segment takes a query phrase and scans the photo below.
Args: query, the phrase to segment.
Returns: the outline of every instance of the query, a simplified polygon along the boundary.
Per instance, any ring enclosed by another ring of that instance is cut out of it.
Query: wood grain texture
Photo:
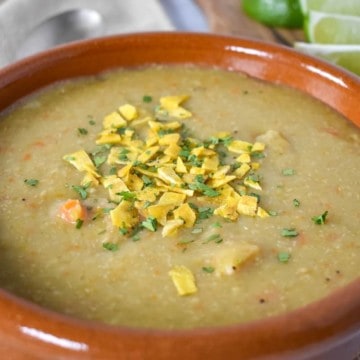
[[[305,38],[302,30],[292,30],[272,28],[262,25],[251,19],[242,11],[241,0],[196,0],[202,9],[209,23],[210,30],[216,33],[241,36],[265,41],[287,45],[292,45],[294,41],[301,41]]]

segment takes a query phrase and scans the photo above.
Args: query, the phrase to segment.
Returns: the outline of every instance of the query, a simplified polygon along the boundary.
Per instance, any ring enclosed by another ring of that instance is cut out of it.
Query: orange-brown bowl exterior
[[[183,330],[130,329],[75,319],[47,310],[0,290],[0,354],[3,359],[230,359],[353,359],[360,350],[360,278],[352,283],[320,301],[286,314],[250,323],[224,327]],[[11,105],[19,99],[40,88],[60,80],[96,74],[113,68],[142,66],[152,64],[190,64],[222,68],[245,73],[256,78],[279,84],[287,85],[305,92],[331,106],[360,127],[360,82],[359,78],[328,64],[282,47],[245,39],[204,34],[178,33],[142,33],[89,40],[59,47],[23,60],[0,71],[0,111]]]

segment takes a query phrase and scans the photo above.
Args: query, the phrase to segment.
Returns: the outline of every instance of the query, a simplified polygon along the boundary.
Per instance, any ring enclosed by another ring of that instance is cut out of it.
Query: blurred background
[[[239,0],[141,0],[108,0],[104,1],[94,0],[0,0],[0,65],[4,65],[26,56],[57,45],[71,41],[100,36],[138,31],[187,31],[212,32],[241,35],[276,41],[273,35],[254,22],[245,17],[241,10],[241,4]]]
[[[322,57],[360,74],[360,0],[102,0],[0,0],[0,68],[24,57],[52,47],[72,41],[103,36],[133,32],[156,31],[183,31],[210,32],[251,38],[293,47],[309,54]]]

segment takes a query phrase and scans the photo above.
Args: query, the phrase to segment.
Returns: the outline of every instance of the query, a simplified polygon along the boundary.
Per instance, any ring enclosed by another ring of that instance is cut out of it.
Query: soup
[[[33,96],[2,115],[0,126],[0,156],[2,165],[0,219],[0,283],[3,288],[50,309],[73,316],[118,325],[159,328],[188,328],[242,323],[286,312],[322,298],[359,277],[360,245],[358,240],[360,145],[359,130],[331,109],[299,92],[258,81],[237,73],[188,67],[151,67],[143,69],[121,70],[92,78],[62,83]]]

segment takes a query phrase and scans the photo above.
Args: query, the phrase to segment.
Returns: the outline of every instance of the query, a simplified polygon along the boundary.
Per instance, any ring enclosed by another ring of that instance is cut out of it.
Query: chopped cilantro
[[[202,193],[206,196],[211,197],[215,197],[220,195],[220,193],[216,190],[212,188],[204,183],[204,179],[202,175],[197,175],[194,183],[189,185],[189,188],[193,190],[198,191]]]
[[[114,243],[108,242],[106,242],[102,244],[103,248],[109,251],[117,251],[119,249],[119,245]]]
[[[233,141],[233,137],[229,136],[228,136],[226,137],[225,137],[221,139],[220,138],[221,143],[223,143],[226,147],[230,145]]]
[[[295,170],[291,168],[286,168],[282,170],[282,175],[286,176],[290,176],[295,175]]]
[[[37,186],[39,182],[39,180],[35,179],[25,179],[24,182],[26,184],[33,187]]]
[[[163,137],[165,135],[169,134],[174,133],[174,130],[172,129],[160,129],[158,132],[159,137]]]
[[[152,186],[154,185],[153,180],[146,175],[142,175],[142,177],[141,177],[143,181],[145,187]]]
[[[198,234],[203,232],[203,228],[193,228],[191,232],[193,234]]]
[[[299,207],[300,205],[300,201],[299,200],[295,198],[294,200],[293,198],[293,204],[295,207]]]
[[[198,209],[197,207],[198,215],[198,219],[203,220],[203,219],[207,219],[213,215],[214,210],[212,208],[208,207],[199,207]]]
[[[268,215],[273,216],[278,216],[278,212],[273,210],[271,210],[267,212],[270,214]]]
[[[84,221],[81,219],[77,219],[75,225],[76,229],[80,229],[82,226]]]
[[[105,144],[103,145],[98,145],[96,146],[94,151],[91,152],[91,155],[94,156],[98,155],[105,152],[107,153],[111,148],[112,146],[109,144]]]
[[[120,228],[119,227],[119,231],[122,235],[126,235],[128,233],[128,229],[124,227]]]
[[[222,228],[222,227],[221,223],[217,221],[218,222],[213,223],[212,226],[214,228]]]
[[[128,201],[135,201],[136,199],[136,194],[132,192],[128,191],[123,191],[115,194],[118,195],[122,196],[123,200]]]
[[[237,162],[235,162],[231,164],[231,171],[235,171],[237,169],[241,166],[241,163]]]
[[[178,155],[183,158],[187,159],[190,155],[190,150],[186,148],[182,148],[179,152],[179,154]]]
[[[261,175],[257,174],[251,172],[247,177],[248,180],[255,182],[260,182],[260,176]]]
[[[117,168],[115,167],[111,167],[109,171],[109,175],[115,175],[117,172]]]
[[[77,129],[79,134],[82,135],[87,135],[88,134],[88,130],[84,128],[79,128]]]
[[[95,125],[96,123],[94,119],[93,115],[89,115],[91,114],[87,115],[88,123],[91,125]]]
[[[208,243],[212,241],[213,241],[218,244],[222,242],[223,240],[220,235],[221,234],[213,234],[211,235],[206,239],[204,243]]]
[[[328,213],[328,211],[325,211],[324,213],[318,216],[313,216],[312,219],[313,222],[318,225],[322,225],[325,224]]]
[[[144,229],[142,225],[142,223],[139,223],[134,226],[129,234],[133,241],[137,241],[141,239],[140,238],[139,233]]]
[[[72,189],[80,195],[81,199],[85,200],[87,198],[88,194],[87,189],[88,189],[90,185],[90,181],[88,184],[82,186],[80,185],[72,185]]]
[[[254,159],[260,159],[265,158],[265,154],[264,153],[259,151],[254,151],[256,152],[252,152],[251,155]]]
[[[299,235],[298,231],[294,228],[284,228],[283,230],[282,228],[281,235],[284,237],[295,237]]]
[[[219,144],[219,138],[213,136],[208,139],[204,141],[204,145],[205,147],[209,147],[211,145],[215,145]]]
[[[127,155],[130,151],[128,149],[125,148],[121,149],[121,150],[118,157],[119,159],[119,160],[123,161],[127,161],[128,160],[128,156]]]
[[[203,162],[203,160],[198,158],[195,154],[190,154],[187,159],[188,162],[193,166],[197,167],[201,167]]]
[[[103,155],[105,156],[98,155],[94,157],[94,163],[97,168],[102,165],[102,164],[106,162],[107,158],[107,156]]]
[[[291,256],[291,254],[287,252],[279,252],[277,255],[278,260],[282,263],[286,263],[290,260]]]
[[[152,202],[147,200],[144,202],[143,208],[145,209],[149,207],[151,204],[152,206]]]
[[[152,96],[146,95],[144,95],[142,99],[144,103],[148,103],[152,102]]]
[[[141,223],[144,228],[146,228],[151,231],[154,232],[157,230],[157,219],[151,216],[149,217]]]
[[[215,270],[215,268],[211,266],[205,266],[201,268],[203,269],[202,270],[207,273],[213,273]]]
[[[180,240],[179,240],[177,244],[180,245],[190,244],[191,243],[195,241],[192,239],[182,239]]]

